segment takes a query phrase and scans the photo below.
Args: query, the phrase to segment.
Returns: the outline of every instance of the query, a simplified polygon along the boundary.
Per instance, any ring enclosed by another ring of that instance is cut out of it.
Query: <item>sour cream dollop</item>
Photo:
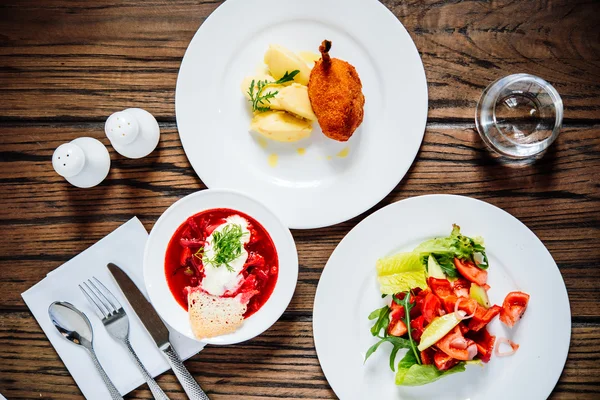
[[[205,276],[201,284],[203,289],[210,294],[217,296],[221,296],[227,291],[232,291],[238,288],[242,281],[243,277],[240,273],[248,258],[248,254],[244,246],[250,241],[251,234],[248,228],[248,221],[244,218],[238,215],[233,215],[226,218],[225,222],[217,227],[206,240],[204,248],[204,257],[212,260],[215,256],[215,252],[213,248],[214,232],[221,232],[229,225],[239,225],[244,233],[240,239],[242,250],[239,256],[229,263],[231,270],[224,265],[220,265],[204,264],[204,270]]]

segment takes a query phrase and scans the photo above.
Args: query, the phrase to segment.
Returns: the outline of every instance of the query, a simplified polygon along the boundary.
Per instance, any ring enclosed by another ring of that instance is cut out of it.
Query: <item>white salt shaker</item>
[[[52,163],[55,171],[73,185],[82,188],[87,188],[95,186],[102,182],[108,174],[110,167],[110,157],[108,151],[104,145],[96,139],[88,137],[82,137],[61,145],[53,152]]]
[[[109,116],[105,125],[105,132],[115,150],[120,154],[126,157],[135,159],[145,157],[155,149],[158,144],[160,136],[160,128],[155,118],[148,112],[139,108],[130,108],[122,111],[116,112]]]

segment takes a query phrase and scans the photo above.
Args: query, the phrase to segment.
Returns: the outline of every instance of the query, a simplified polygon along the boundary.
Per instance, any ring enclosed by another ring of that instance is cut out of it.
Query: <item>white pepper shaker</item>
[[[160,129],[158,123],[151,113],[139,108],[130,108],[122,111],[116,112],[109,116],[105,125],[105,132],[115,150],[120,154],[128,158],[135,159],[145,157],[155,149],[158,144],[160,136]]]
[[[61,145],[53,152],[52,163],[54,168],[57,173],[62,176],[71,184],[77,187],[83,188],[87,188],[95,186],[102,182],[108,174],[110,167],[110,157],[107,149],[99,140],[89,137],[82,137]]]

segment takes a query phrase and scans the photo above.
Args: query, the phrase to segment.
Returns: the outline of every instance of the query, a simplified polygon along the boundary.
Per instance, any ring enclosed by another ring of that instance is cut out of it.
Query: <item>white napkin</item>
[[[51,322],[48,313],[48,306],[55,301],[66,301],[71,303],[87,315],[92,324],[94,333],[94,348],[102,365],[120,393],[124,395],[144,383],[143,377],[134,364],[124,346],[110,337],[94,310],[78,287],[78,284],[94,276],[102,282],[121,303],[129,317],[130,325],[130,341],[138,356],[152,376],[156,376],[166,371],[169,366],[163,354],[158,348],[123,295],[106,266],[108,262],[113,262],[124,270],[146,296],[142,266],[144,249],[148,234],[139,220],[135,217],[83,252],[48,274],[46,278],[22,294],[24,300],[79,387],[84,396],[89,400],[110,398],[109,393],[86,351],[62,338]],[[203,344],[182,336],[169,327],[171,342],[182,359],[187,359],[197,353],[203,348]]]

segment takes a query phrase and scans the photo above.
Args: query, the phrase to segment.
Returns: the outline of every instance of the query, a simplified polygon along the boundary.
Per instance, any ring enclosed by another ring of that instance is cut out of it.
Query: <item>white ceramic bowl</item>
[[[209,189],[191,194],[177,201],[164,212],[153,227],[146,244],[144,258],[144,276],[146,288],[152,304],[163,320],[180,333],[190,338],[195,339],[191,329],[187,312],[177,303],[168,286],[165,275],[164,262],[168,243],[179,226],[191,216],[205,210],[217,208],[227,208],[239,211],[248,215],[255,219],[264,227],[271,237],[277,251],[279,262],[279,275],[273,292],[265,304],[254,314],[245,320],[240,329],[230,334],[202,340],[206,343],[221,345],[239,343],[250,339],[262,333],[276,322],[285,310],[293,295],[296,285],[298,273],[298,261],[295,243],[289,230],[272,212],[259,202],[241,193],[229,190]]]

